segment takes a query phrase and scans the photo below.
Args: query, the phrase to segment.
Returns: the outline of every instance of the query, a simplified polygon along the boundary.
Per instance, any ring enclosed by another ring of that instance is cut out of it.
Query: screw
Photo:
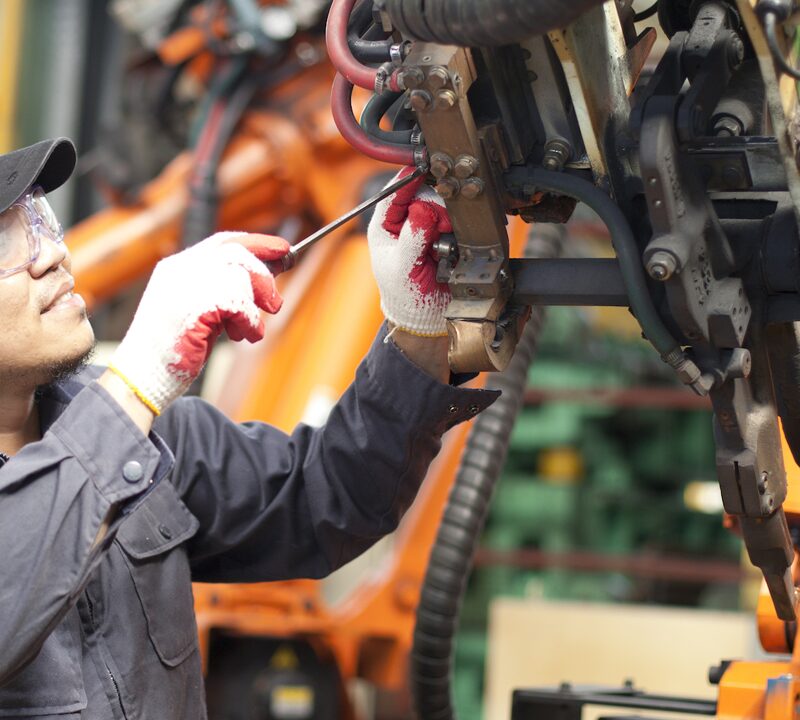
[[[409,89],[415,89],[420,87],[424,80],[424,75],[422,71],[419,67],[414,66],[403,69],[399,75],[398,80],[402,87]]]
[[[450,79],[448,71],[444,66],[436,66],[431,68],[428,74],[428,85],[433,90],[438,90],[446,86]]]
[[[445,153],[438,152],[433,154],[430,160],[430,170],[434,177],[441,179],[449,174],[453,169],[453,160]]]
[[[441,178],[435,187],[436,192],[445,200],[454,198],[458,195],[460,188],[458,181],[451,177]]]
[[[724,166],[722,173],[722,178],[725,188],[730,189],[739,189],[746,184],[745,178],[740,168],[734,165]]]
[[[456,94],[451,90],[442,90],[437,93],[436,100],[436,109],[449,109],[455,106],[457,99]]]
[[[656,251],[653,255],[647,265],[648,274],[654,279],[660,282],[664,282],[670,279],[677,269],[677,265],[675,257],[671,253],[664,251]]]
[[[743,128],[739,120],[731,116],[723,116],[716,121],[713,130],[715,136],[720,137],[730,137],[739,136],[742,134]]]
[[[432,103],[432,97],[428,91],[416,89],[411,92],[409,101],[412,108],[417,112],[424,111],[430,108]]]
[[[484,187],[483,181],[479,178],[468,178],[461,184],[461,193],[464,198],[469,199],[475,199],[483,193]]]
[[[767,471],[763,471],[757,486],[759,494],[764,495],[767,489],[768,473]]]
[[[465,179],[470,177],[476,173],[479,164],[477,158],[467,155],[461,155],[455,160],[454,172],[455,176],[461,179]]]
[[[733,34],[731,38],[728,50],[728,58],[730,66],[733,69],[738,68],[744,60],[745,50],[744,44],[741,38],[736,34]]]
[[[560,138],[549,141],[545,146],[545,152],[542,164],[544,168],[549,171],[561,171],[571,156],[572,150],[568,142]]]

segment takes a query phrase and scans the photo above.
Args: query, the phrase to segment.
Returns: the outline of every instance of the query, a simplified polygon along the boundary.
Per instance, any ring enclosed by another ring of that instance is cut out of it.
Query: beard
[[[95,353],[96,343],[93,343],[91,347],[82,354],[76,357],[59,359],[44,366],[38,369],[44,382],[38,382],[37,392],[49,386],[56,385],[69,379],[77,374],[90,364]]]

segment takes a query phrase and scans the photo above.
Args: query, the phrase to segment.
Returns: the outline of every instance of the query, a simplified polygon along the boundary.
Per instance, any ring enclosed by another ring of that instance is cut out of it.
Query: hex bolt
[[[432,99],[431,94],[424,90],[416,89],[411,92],[409,101],[412,108],[413,109],[418,112],[428,110],[432,104]]]
[[[457,99],[456,94],[451,90],[440,90],[436,96],[436,108],[442,110],[450,109],[455,106]]]
[[[730,66],[733,69],[738,68],[744,60],[745,48],[743,41],[736,33],[732,35],[728,49],[728,58]]]
[[[475,157],[468,155],[461,155],[455,160],[454,172],[455,176],[460,179],[465,179],[470,177],[475,174],[479,165],[478,161]]]
[[[445,177],[440,179],[435,188],[436,192],[445,200],[454,198],[460,193],[460,187],[459,183],[455,178],[449,177]]]
[[[448,69],[442,66],[435,66],[428,71],[428,86],[433,90],[438,90],[444,88],[449,83],[450,79]]]
[[[430,161],[430,171],[436,178],[440,179],[448,175],[453,169],[453,160],[446,153],[437,152],[432,155]]]
[[[558,138],[548,142],[545,146],[542,164],[545,169],[549,171],[561,171],[570,158],[572,153],[571,145],[563,139]]]
[[[715,136],[720,137],[736,137],[741,135],[743,130],[741,122],[732,116],[727,115],[718,119],[715,124],[713,130]]]
[[[415,89],[420,87],[424,81],[424,75],[422,71],[419,67],[414,66],[405,68],[399,73],[398,81],[403,88],[410,89]]]
[[[461,195],[465,198],[470,200],[476,198],[482,194],[484,190],[484,183],[480,178],[476,178],[469,178],[463,181],[461,187]]]
[[[664,251],[656,251],[647,264],[647,273],[654,279],[660,282],[664,282],[670,279],[677,270],[677,263],[675,258],[671,253]]]

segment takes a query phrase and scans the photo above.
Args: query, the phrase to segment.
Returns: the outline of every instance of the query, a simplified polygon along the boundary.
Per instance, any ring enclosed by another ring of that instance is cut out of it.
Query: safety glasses
[[[64,231],[47,199],[43,190],[35,185],[10,207],[0,215],[0,279],[27,269],[39,256],[43,236],[58,244],[63,243]]]

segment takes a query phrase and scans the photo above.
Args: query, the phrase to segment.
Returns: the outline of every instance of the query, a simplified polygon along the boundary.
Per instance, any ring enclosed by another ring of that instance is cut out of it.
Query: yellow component
[[[291,686],[287,685],[273,688],[271,695],[270,708],[274,717],[294,717],[299,718],[310,717],[314,709],[314,689],[309,686]]]
[[[296,654],[289,645],[280,645],[272,656],[269,662],[269,667],[280,670],[293,670],[299,667],[299,660]]]
[[[0,95],[0,154],[14,149],[15,135],[14,121],[16,109],[18,68],[24,19],[23,0],[0,0],[0,87],[2,91]]]
[[[581,455],[575,448],[567,447],[555,447],[540,452],[538,459],[538,475],[549,483],[559,485],[568,485],[577,484],[583,476],[584,472],[583,460]]]

